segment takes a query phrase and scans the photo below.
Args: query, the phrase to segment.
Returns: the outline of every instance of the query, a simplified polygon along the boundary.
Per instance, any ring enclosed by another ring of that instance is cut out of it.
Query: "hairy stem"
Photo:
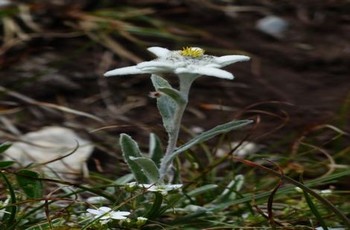
[[[172,129],[168,133],[168,143],[166,151],[164,156],[161,161],[159,172],[160,177],[159,179],[160,183],[164,183],[165,177],[170,176],[170,171],[174,157],[173,152],[175,151],[180,130],[182,118],[187,105],[190,88],[193,82],[197,77],[190,74],[184,75],[179,75],[180,91],[186,102],[182,104],[177,104],[177,105],[172,123]]]

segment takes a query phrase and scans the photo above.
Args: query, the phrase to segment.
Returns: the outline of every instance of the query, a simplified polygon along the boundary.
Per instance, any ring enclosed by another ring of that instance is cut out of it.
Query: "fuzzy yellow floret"
[[[184,56],[186,56],[196,58],[203,56],[205,51],[203,49],[195,47],[184,47],[181,51],[181,55]]]

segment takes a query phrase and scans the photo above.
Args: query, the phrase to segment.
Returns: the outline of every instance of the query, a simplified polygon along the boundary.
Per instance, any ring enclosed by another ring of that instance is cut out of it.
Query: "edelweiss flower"
[[[234,77],[231,73],[220,69],[225,66],[235,63],[235,62],[246,61],[250,59],[248,56],[240,55],[229,55],[218,57],[204,54],[204,50],[197,47],[191,47],[183,48],[183,50],[179,50],[171,51],[165,48],[157,47],[151,47],[147,49],[158,57],[155,60],[143,62],[133,66],[120,68],[109,71],[103,75],[107,77],[117,75],[142,74],[151,74],[174,73],[180,76],[183,75],[197,76],[204,75],[227,79],[233,79]]]
[[[96,216],[96,220],[97,218],[101,220],[102,220],[103,223],[107,223],[108,221],[112,219],[117,220],[123,220],[127,219],[127,216],[130,215],[130,212],[124,211],[112,211],[112,209],[108,207],[101,207],[97,209],[87,209],[87,213],[88,212],[93,215]]]

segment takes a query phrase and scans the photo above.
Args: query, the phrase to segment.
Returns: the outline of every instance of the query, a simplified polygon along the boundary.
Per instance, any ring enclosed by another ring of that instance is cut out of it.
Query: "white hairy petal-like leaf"
[[[166,62],[162,61],[158,61],[157,60],[153,61],[149,61],[140,63],[137,65],[137,68],[141,69],[142,71],[146,71],[150,73],[153,73],[150,71],[161,72],[168,72],[173,70],[174,68],[174,67],[173,63]]]
[[[164,57],[168,55],[171,51],[165,48],[159,47],[149,47],[147,50],[152,53],[156,55],[158,57]]]
[[[204,67],[190,69],[188,68],[178,68],[175,73],[180,74],[186,73],[190,73],[198,75],[204,75],[216,77],[226,79],[233,79],[234,77],[230,72],[216,68],[203,66]]]
[[[118,68],[107,72],[103,75],[106,77],[108,77],[118,75],[124,75],[137,74],[148,73],[141,70],[141,69],[136,66],[130,66],[128,67]]]
[[[157,58],[151,61],[142,62],[134,66],[112,70],[105,73],[105,76],[137,74],[148,73],[152,74],[165,73],[173,73],[182,75],[185,74],[191,74],[194,76],[202,76],[200,75],[212,76],[225,79],[233,79],[233,75],[223,70],[219,69],[223,67],[236,62],[245,61],[251,59],[247,56],[241,55],[228,55],[219,57],[208,55],[204,55],[204,51],[200,48],[196,47],[185,48],[184,50],[178,50],[172,51],[165,48],[157,47],[151,47],[147,50],[149,51],[157,56]]]
[[[251,58],[250,57],[243,55],[224,55],[226,56],[216,57],[214,58],[214,62],[220,65],[220,67],[222,67],[238,62],[243,61],[247,61]]]

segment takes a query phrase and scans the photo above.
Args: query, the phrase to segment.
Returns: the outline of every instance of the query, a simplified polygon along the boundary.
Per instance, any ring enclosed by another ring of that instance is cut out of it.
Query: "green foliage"
[[[0,144],[0,154],[5,152],[9,147],[10,149],[11,144],[3,143],[4,144]]]
[[[15,163],[14,161],[0,161],[0,168],[5,168],[9,167]]]
[[[280,177],[286,184],[279,188],[275,195],[273,209],[276,220],[282,221],[296,227],[302,220],[305,226],[309,226],[306,221],[311,219],[317,226],[321,226],[320,217],[324,220],[327,226],[344,226],[343,222],[326,206],[321,203],[308,188],[316,188],[321,185],[333,184],[349,176],[349,171],[339,171],[324,177],[305,181],[302,193],[294,188],[301,183],[291,184],[293,180],[286,176],[281,176],[277,170],[274,175],[262,168],[264,173],[251,172],[253,163],[247,163],[245,169],[233,167],[230,173],[222,175],[220,170],[214,170],[223,166],[226,172],[225,164],[212,167],[217,162],[209,160],[207,169],[212,168],[214,174],[210,177],[204,177],[204,173],[195,169],[191,169],[194,174],[188,178],[189,182],[182,190],[170,192],[164,196],[158,192],[150,192],[141,187],[135,187],[131,190],[125,185],[130,178],[123,179],[118,183],[92,175],[89,187],[76,185],[79,189],[67,189],[55,194],[55,198],[42,204],[33,206],[33,201],[24,199],[20,191],[24,191],[17,181],[17,173],[19,172],[22,181],[30,178],[28,183],[36,182],[38,178],[36,173],[18,170],[13,178],[9,172],[2,174],[2,178],[13,198],[3,207],[6,213],[1,219],[1,229],[11,229],[13,225],[20,229],[62,229],[75,215],[83,213],[86,209],[85,203],[75,199],[81,195],[88,193],[92,196],[101,196],[106,198],[107,202],[100,203],[119,210],[134,210],[127,226],[136,226],[136,217],[143,216],[148,218],[145,228],[152,228],[154,222],[163,228],[172,229],[225,228],[234,228],[254,226],[269,227],[268,221],[255,210],[254,206],[264,209],[271,194],[272,187],[270,181],[275,185]],[[118,222],[111,222],[107,225],[102,225],[97,222],[86,222],[82,214],[80,219],[75,219],[74,225],[70,225],[72,229],[109,229],[119,226]],[[317,192],[323,199],[332,200],[340,210],[346,210],[347,201],[346,196],[336,192],[323,195]],[[43,212],[45,209],[53,220],[41,219],[36,219],[35,216]],[[54,217],[55,213],[63,209],[68,214],[59,218]],[[58,204],[68,199],[72,203],[62,209]],[[252,182],[261,178],[257,175],[263,175],[264,179],[260,183]],[[246,171],[245,175],[238,175],[239,171]],[[250,185],[256,186],[254,191],[250,190]],[[127,228],[126,222],[119,227]],[[26,224],[20,220],[31,220]],[[29,189],[27,196],[34,191]],[[65,182],[56,181],[57,185]]]
[[[28,197],[29,198],[34,198],[32,199],[38,198],[42,198],[43,194],[43,185],[38,173],[30,170],[22,169],[17,172],[16,175],[17,182],[20,187]]]
[[[311,211],[316,218],[321,227],[325,230],[328,230],[328,228],[323,218],[319,212],[318,209],[312,200],[312,199],[309,195],[304,189],[303,192],[306,201]]]
[[[236,175],[232,181],[230,181],[226,188],[222,191],[222,193],[218,195],[214,202],[215,203],[219,203],[226,202],[230,200],[235,200],[237,199],[237,195],[240,191],[242,188],[244,184],[244,176],[240,174],[238,175]]]
[[[126,134],[121,134],[120,139],[120,144],[123,154],[124,160],[126,161],[136,180],[138,182],[142,184],[149,183],[154,183],[158,182],[159,178],[159,170],[157,164],[159,164],[160,151],[159,147],[152,147],[152,151],[158,151],[157,155],[154,159],[146,157],[142,155],[137,143],[129,136]],[[168,161],[172,161],[172,159],[182,152],[186,151],[193,146],[197,144],[210,139],[220,134],[225,133],[252,123],[252,120],[244,120],[240,121],[232,121],[222,125],[217,126],[212,129],[205,132],[195,137],[185,144],[176,149],[170,156]],[[154,136],[152,142],[157,142]],[[152,143],[156,146],[160,143]]]

